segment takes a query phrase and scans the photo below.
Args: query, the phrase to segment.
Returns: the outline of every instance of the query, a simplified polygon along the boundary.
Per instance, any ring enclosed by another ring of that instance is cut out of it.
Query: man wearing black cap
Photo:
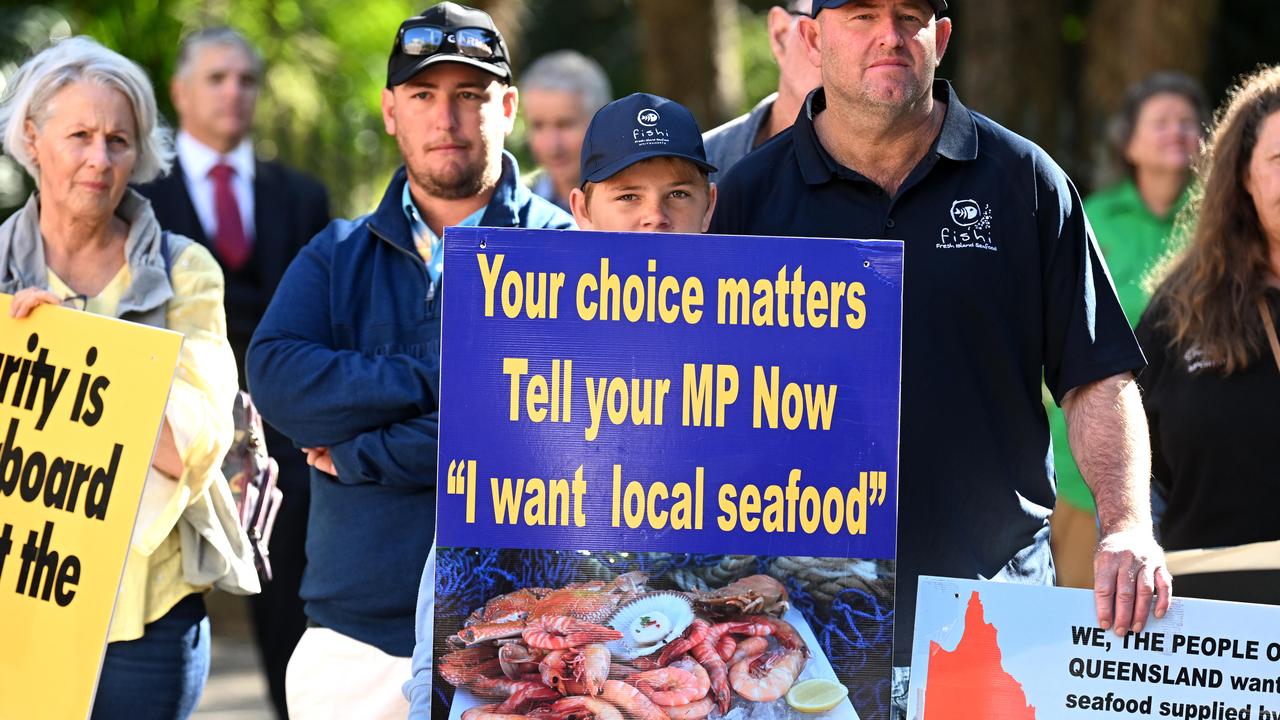
[[[594,116],[586,132],[581,157],[582,187],[571,189],[570,202],[577,224],[583,229],[616,232],[652,232],[705,233],[715,207],[716,191],[708,176],[717,169],[707,161],[699,128],[692,114],[679,103],[654,95],[638,93],[605,105]]]
[[[1055,503],[1050,442],[1039,390],[1042,377],[1064,408],[1081,471],[1096,496],[1103,534],[1095,559],[1097,616],[1101,627],[1140,631],[1153,606],[1158,617],[1168,608],[1171,582],[1161,550],[1153,539],[1149,511],[1149,440],[1132,372],[1145,364],[1120,307],[1074,186],[1042,149],[963,106],[949,83],[933,78],[952,31],[944,0],[813,0],[814,21],[800,28],[811,61],[822,67],[823,87],[811,93],[793,127],[736,165],[724,178],[711,232],[895,239],[905,241],[897,596],[894,647],[894,700],[904,709],[919,574],[1052,584],[1048,517]]]
[[[404,22],[396,34],[381,102],[386,131],[397,139],[404,161],[374,213],[351,221],[336,221],[314,239],[290,266],[253,339],[248,358],[248,381],[264,417],[305,450],[312,469],[312,500],[302,595],[310,623],[290,662],[286,684],[290,715],[295,718],[405,718],[409,708],[400,686],[410,677],[417,584],[429,555],[434,529],[442,249],[440,239],[447,225],[572,228],[572,218],[519,185],[516,161],[501,148],[516,116],[517,98],[505,43],[487,13],[445,1]]]

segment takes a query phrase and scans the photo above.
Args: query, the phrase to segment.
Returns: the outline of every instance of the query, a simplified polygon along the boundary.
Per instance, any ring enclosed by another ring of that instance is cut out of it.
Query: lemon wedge
[[[789,706],[798,711],[806,713],[821,713],[832,709],[842,701],[848,694],[847,688],[841,684],[832,680],[815,678],[803,681],[795,685],[787,692],[785,699]]]

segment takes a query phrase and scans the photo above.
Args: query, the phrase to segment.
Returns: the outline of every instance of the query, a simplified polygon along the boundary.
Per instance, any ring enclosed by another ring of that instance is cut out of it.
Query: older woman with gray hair
[[[14,318],[39,317],[41,304],[60,305],[178,331],[186,336],[148,479],[111,625],[92,718],[185,718],[194,711],[208,674],[209,630],[202,594],[215,584],[253,592],[258,579],[244,574],[243,533],[219,523],[210,508],[229,497],[219,465],[232,439],[232,409],[237,389],[235,363],[225,335],[222,274],[209,251],[185,238],[162,232],[148,202],[128,187],[129,183],[149,180],[168,169],[172,154],[169,132],[160,125],[151,83],[140,67],[86,37],[61,41],[27,61],[12,78],[0,108],[3,149],[29,172],[38,187],[25,206],[0,226],[0,291],[14,294],[10,312]],[[202,532],[223,533],[234,556],[209,565],[208,558],[191,557],[201,546],[190,541]]]

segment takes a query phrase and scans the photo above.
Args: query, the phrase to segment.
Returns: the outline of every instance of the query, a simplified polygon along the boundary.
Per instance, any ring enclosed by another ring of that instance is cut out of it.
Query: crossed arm
[[[1095,496],[1102,533],[1094,556],[1094,593],[1099,625],[1105,629],[1113,627],[1117,635],[1141,631],[1154,604],[1155,617],[1163,617],[1170,605],[1172,582],[1163,553],[1154,538],[1150,514],[1150,442],[1138,388],[1132,375],[1126,372],[1075,388],[1065,396],[1062,405],[1067,422],[1069,443],[1085,481]]]

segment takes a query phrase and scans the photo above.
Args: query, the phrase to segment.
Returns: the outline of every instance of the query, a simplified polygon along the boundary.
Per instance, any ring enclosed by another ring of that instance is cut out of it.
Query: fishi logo
[[[660,120],[660,116],[656,110],[650,109],[644,109],[637,114],[636,119],[640,127],[633,128],[633,142],[638,147],[669,144],[670,133],[656,128],[656,126]]]
[[[989,204],[984,205],[973,199],[966,199],[953,201],[949,213],[949,222],[940,229],[939,241],[935,246],[940,249],[955,249],[974,248],[992,251],[997,251],[992,231],[992,212]]]
[[[959,200],[954,202],[951,207],[951,217],[954,224],[964,227],[968,227],[976,223],[981,215],[981,209],[976,201],[972,200]]]

